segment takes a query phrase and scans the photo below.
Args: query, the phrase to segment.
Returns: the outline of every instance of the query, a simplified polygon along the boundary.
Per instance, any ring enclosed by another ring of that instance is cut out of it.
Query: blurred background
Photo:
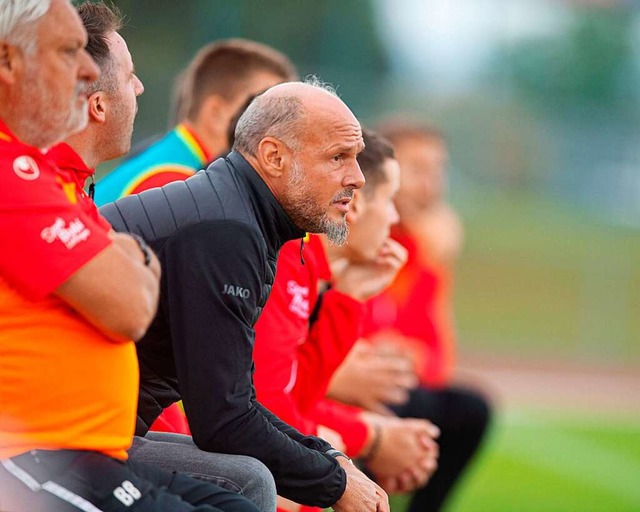
[[[167,129],[173,79],[201,45],[218,38],[245,37],[267,43],[288,54],[303,75],[314,74],[337,87],[339,94],[365,124],[392,112],[428,118],[445,130],[450,147],[450,201],[464,218],[466,245],[457,270],[456,303],[461,379],[472,380],[492,394],[499,409],[489,441],[447,508],[452,512],[483,511],[639,511],[640,503],[640,236],[640,7],[634,0],[329,0],[310,2],[288,0],[115,0],[129,20],[124,33],[146,90],[141,99],[134,139],[139,142]],[[403,499],[394,499],[394,510],[402,510]]]

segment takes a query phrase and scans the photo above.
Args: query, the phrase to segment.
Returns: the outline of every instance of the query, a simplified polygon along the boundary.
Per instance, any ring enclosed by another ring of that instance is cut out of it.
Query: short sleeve
[[[54,291],[74,273],[112,243],[106,229],[98,223],[79,206],[75,191],[75,183],[66,182],[45,159],[38,159],[36,154],[23,154],[14,158],[5,153],[0,158],[0,238],[3,242],[0,254],[0,274],[4,280],[22,294],[33,300],[42,298]]]

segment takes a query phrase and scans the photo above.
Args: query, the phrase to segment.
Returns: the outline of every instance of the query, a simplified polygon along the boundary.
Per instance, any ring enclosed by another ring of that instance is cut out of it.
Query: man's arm
[[[203,450],[253,456],[267,465],[274,475],[280,494],[301,503],[324,507],[333,505],[343,494],[346,484],[345,474],[333,457],[305,447],[278,428],[254,403],[251,377],[254,324],[259,309],[265,272],[262,248],[255,232],[244,224],[230,221],[201,222],[180,231],[167,240],[163,249],[163,260],[166,283],[162,306],[167,311],[180,390],[195,443]]]
[[[387,239],[380,249],[375,260],[366,262],[340,261],[332,262],[334,287],[325,293],[319,312],[317,320],[311,328],[309,336],[310,340],[320,340],[315,342],[302,344],[299,350],[298,381],[293,391],[299,404],[303,410],[312,410],[314,404],[326,394],[331,377],[347,355],[360,335],[365,310],[362,302],[384,290],[393,280],[407,259],[407,250],[392,239]],[[318,368],[322,369],[322,377],[318,379]]]
[[[130,235],[111,232],[110,237],[114,242],[77,271],[66,281],[56,289],[56,294],[75,309],[90,322],[115,341],[139,340],[143,335],[154,317],[157,309],[159,289],[160,265],[155,255],[148,248],[149,264],[145,265],[145,257],[138,242]]]
[[[285,244],[279,253],[276,276],[269,299],[255,327],[256,336],[254,350],[255,371],[253,376],[258,400],[279,417],[302,432],[315,434],[316,424],[302,414],[292,392],[297,383],[298,375],[298,351],[302,342],[308,343],[309,327],[309,310],[313,309],[316,293],[313,288],[317,285],[315,278],[313,254],[305,256],[306,264],[302,265],[300,259],[300,241],[293,241]],[[316,367],[315,374],[320,370]]]
[[[152,255],[149,267],[144,266],[140,248],[132,238],[124,235],[112,235],[64,193],[54,169],[45,167],[46,162],[39,162],[43,168],[37,180],[25,181],[8,169],[4,175],[0,192],[0,237],[10,245],[11,250],[0,251],[0,276],[20,293],[31,300],[41,300],[54,292],[108,336],[117,341],[129,340],[142,334],[153,316],[158,294],[159,263]]]

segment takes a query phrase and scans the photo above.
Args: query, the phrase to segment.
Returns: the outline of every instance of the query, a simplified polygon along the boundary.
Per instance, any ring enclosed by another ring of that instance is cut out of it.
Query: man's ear
[[[8,84],[14,84],[17,78],[17,72],[22,66],[22,61],[23,57],[22,54],[16,46],[10,44],[3,40],[0,40],[0,80]]]
[[[276,179],[281,178],[286,172],[290,166],[291,162],[290,152],[283,142],[273,137],[265,137],[260,142],[257,150],[256,157],[261,168],[269,177]]]
[[[102,91],[97,91],[90,95],[88,99],[89,119],[95,122],[100,123],[104,123],[106,120],[107,103],[106,94]]]
[[[366,198],[361,190],[354,190],[354,194],[351,202],[349,210],[346,216],[347,222],[357,222],[359,218],[363,215],[366,207]]]

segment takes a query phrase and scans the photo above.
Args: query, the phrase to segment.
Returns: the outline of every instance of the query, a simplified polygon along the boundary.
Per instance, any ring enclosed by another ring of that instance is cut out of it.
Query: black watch
[[[336,449],[330,449],[325,452],[325,453],[335,458],[339,457],[343,457],[353,464],[353,462],[350,457],[349,457],[344,453]]]
[[[151,252],[145,240],[140,236],[134,233],[129,233],[137,242],[142,253],[144,258],[144,265],[148,267],[151,262]]]

